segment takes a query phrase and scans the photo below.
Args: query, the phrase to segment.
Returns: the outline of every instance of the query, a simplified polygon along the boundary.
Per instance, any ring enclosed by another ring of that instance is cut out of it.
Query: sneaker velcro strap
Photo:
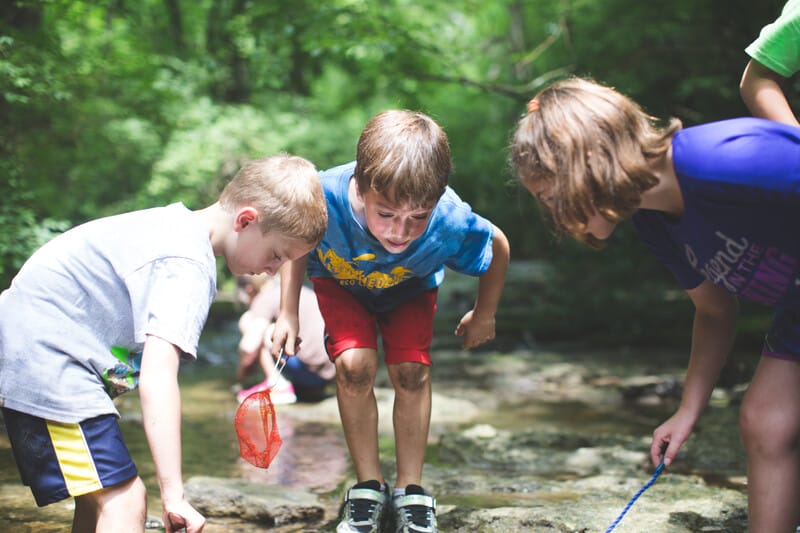
[[[358,488],[352,488],[348,490],[347,497],[348,500],[372,500],[383,504],[386,500],[386,495],[382,492],[370,489]]]
[[[416,505],[423,506],[435,509],[436,505],[435,498],[429,495],[419,494],[412,494],[410,495],[406,495],[395,498],[394,503],[395,507],[399,508]]]

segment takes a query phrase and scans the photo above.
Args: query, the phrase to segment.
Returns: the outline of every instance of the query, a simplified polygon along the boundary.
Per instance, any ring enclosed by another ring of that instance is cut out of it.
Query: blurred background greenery
[[[507,161],[508,137],[531,95],[549,81],[571,74],[592,76],[632,96],[655,116],[678,116],[687,125],[748,114],[738,96],[738,82],[747,59],[742,49],[779,13],[784,0],[674,0],[668,3],[633,0],[191,0],[6,0],[0,4],[0,288],[5,288],[26,257],[54,234],[89,219],[128,210],[181,201],[192,209],[207,206],[244,160],[283,150],[305,156],[322,169],[354,159],[356,139],[369,116],[388,108],[407,108],[427,112],[441,123],[449,134],[455,169],[450,182],[460,195],[508,234],[514,259],[545,267],[546,276],[518,276],[506,294],[498,330],[522,340],[586,340],[599,343],[686,343],[692,306],[624,225],[605,251],[597,253],[568,242],[555,243],[543,225],[533,201],[514,186]],[[743,322],[744,333],[760,331],[768,318],[758,309]]]

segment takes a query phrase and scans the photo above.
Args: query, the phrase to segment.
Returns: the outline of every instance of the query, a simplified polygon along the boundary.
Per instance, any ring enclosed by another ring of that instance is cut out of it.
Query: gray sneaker
[[[393,497],[393,505],[395,516],[395,533],[434,533],[438,532],[435,511],[436,503],[435,498],[425,492],[423,488],[417,485],[410,485],[406,487],[406,494]]]
[[[343,517],[336,530],[337,533],[377,533],[381,530],[384,517],[384,512],[388,498],[388,489],[381,491],[379,481],[373,480],[357,484],[348,490],[345,497]]]

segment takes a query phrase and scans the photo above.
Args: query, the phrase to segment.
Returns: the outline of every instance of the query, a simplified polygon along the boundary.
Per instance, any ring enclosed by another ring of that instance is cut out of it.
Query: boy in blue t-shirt
[[[296,339],[298,293],[307,267],[325,323],[327,352],[336,365],[337,397],[345,436],[359,482],[347,492],[343,518],[336,532],[370,532],[379,529],[388,499],[388,489],[380,469],[377,430],[378,413],[373,388],[378,365],[377,334],[380,330],[389,376],[395,389],[394,418],[397,476],[392,503],[399,531],[436,531],[435,500],[420,486],[431,413],[430,353],[437,289],[444,277],[444,266],[480,278],[476,306],[462,318],[454,333],[464,338],[463,346],[469,349],[495,338],[495,316],[509,260],[509,247],[505,235],[487,220],[477,215],[446,184],[452,167],[446,134],[434,120],[417,112],[390,110],[373,117],[360,135],[356,161],[321,173],[330,220],[325,237],[307,259],[290,262],[283,272],[284,303],[274,334],[274,351],[284,346],[290,355]]]
[[[740,410],[740,427],[748,462],[749,530],[754,531],[793,531],[800,518],[800,450],[797,445],[800,434],[800,236],[800,128],[758,118],[739,118],[683,129],[677,118],[662,127],[633,101],[618,92],[590,80],[572,78],[544,88],[529,104],[529,114],[519,122],[512,147],[512,159],[520,180],[548,212],[557,231],[598,246],[612,234],[618,222],[631,217],[642,240],[675,277],[696,306],[691,351],[681,403],[675,415],[654,430],[650,453],[653,464],[670,465],[701,415],[733,343],[738,313],[737,295],[775,309],[774,320],[763,347],[762,356]]]

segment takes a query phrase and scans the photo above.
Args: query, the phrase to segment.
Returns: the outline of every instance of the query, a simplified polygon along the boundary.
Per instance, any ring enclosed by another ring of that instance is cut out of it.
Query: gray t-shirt
[[[181,203],[168,206],[133,212],[96,220],[76,227],[53,239],[31,256],[7,289],[0,296],[0,405],[47,419],[73,423],[104,414],[118,414],[111,398],[137,386],[141,351],[148,335],[157,336],[175,345],[189,357],[196,357],[197,344],[216,290],[216,264],[207,227]]]

